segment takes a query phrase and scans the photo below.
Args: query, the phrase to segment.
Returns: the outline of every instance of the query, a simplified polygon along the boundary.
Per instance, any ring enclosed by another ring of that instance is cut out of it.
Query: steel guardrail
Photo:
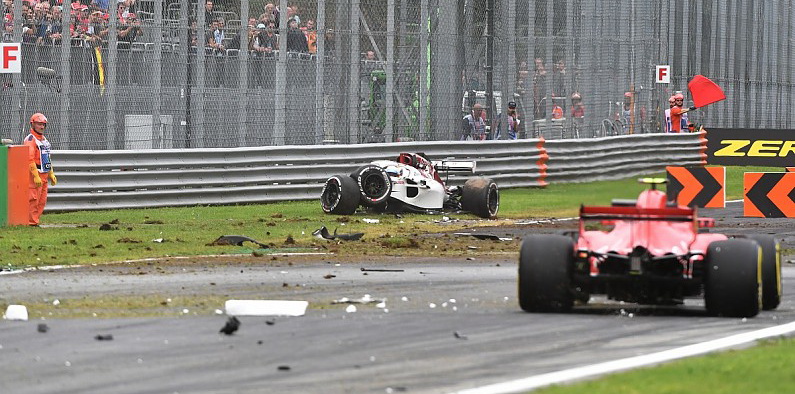
[[[47,211],[59,211],[180,206],[244,204],[317,199],[326,179],[335,174],[349,174],[362,165],[374,160],[394,159],[402,152],[424,152],[432,159],[476,160],[476,174],[494,179],[501,188],[540,187],[548,182],[573,182],[619,178],[662,169],[667,165],[686,165],[700,163],[701,138],[698,134],[667,135],[662,133],[579,140],[443,141],[342,145],[278,146],[238,148],[85,151],[79,150],[53,151],[54,165],[60,183],[50,189]],[[447,180],[451,184],[462,184],[469,174],[451,174]]]

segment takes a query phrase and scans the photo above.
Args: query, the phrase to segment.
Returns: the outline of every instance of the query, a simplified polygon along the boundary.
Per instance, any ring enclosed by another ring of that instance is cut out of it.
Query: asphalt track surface
[[[101,319],[49,319],[47,333],[37,332],[38,321],[0,321],[0,393],[447,393],[607,361],[657,352],[795,321],[795,264],[783,264],[784,299],[776,311],[765,311],[750,320],[706,316],[701,300],[688,301],[684,306],[665,308],[640,307],[598,300],[569,314],[528,314],[520,311],[516,298],[516,255],[501,258],[479,259],[389,259],[387,263],[324,258],[298,265],[231,267],[179,268],[161,275],[120,275],[118,270],[91,267],[0,276],[0,294],[8,300],[23,294],[45,298],[119,294],[131,291],[164,295],[206,291],[212,281],[214,292],[253,298],[305,299],[311,305],[304,317],[240,317],[241,328],[231,337],[218,333],[227,317],[182,315],[169,318]],[[791,219],[742,219],[740,203],[723,210],[703,210],[703,215],[716,217],[718,233],[773,233],[790,251],[795,245],[795,228]],[[341,297],[358,298],[365,294],[386,299],[386,308],[359,304],[355,313],[345,312],[346,305],[330,305]],[[503,235],[518,235],[546,230],[530,226],[501,229]],[[361,267],[397,269],[403,272],[362,272]],[[95,335],[112,335],[114,340],[96,341]],[[282,284],[290,284],[289,298],[282,289]]]

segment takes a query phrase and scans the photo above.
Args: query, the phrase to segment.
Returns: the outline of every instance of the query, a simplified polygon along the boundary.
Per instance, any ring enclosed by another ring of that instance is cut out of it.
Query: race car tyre
[[[384,169],[374,164],[369,164],[361,167],[351,174],[358,186],[361,197],[361,203],[366,206],[371,207],[381,205],[387,201],[390,196],[392,189],[391,179]]]
[[[350,177],[346,175],[334,175],[327,180],[321,193],[321,207],[325,213],[345,215],[350,215],[354,213],[359,204],[360,199],[356,182]]]
[[[574,260],[574,244],[572,238],[559,235],[531,235],[525,238],[520,250],[518,284],[518,295],[520,306],[526,312],[567,312],[572,308],[574,301],[574,292],[572,288],[572,280]]]
[[[746,238],[756,241],[762,249],[762,310],[773,310],[780,304],[782,293],[780,249],[773,236],[767,235],[750,235]]]
[[[482,218],[492,219],[496,217],[499,209],[499,190],[496,183],[489,178],[479,177],[475,177],[467,180],[463,187],[461,200],[462,210],[470,212]]]
[[[729,239],[721,241],[716,241],[709,244],[705,261],[706,267],[704,290],[705,305],[708,312],[713,315],[731,317],[752,317],[758,314],[761,306],[761,251],[759,246],[756,242],[746,239]]]

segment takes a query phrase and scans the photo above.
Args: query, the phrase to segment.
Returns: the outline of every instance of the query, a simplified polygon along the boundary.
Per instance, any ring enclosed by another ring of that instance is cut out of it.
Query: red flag
[[[699,108],[726,99],[726,97],[722,89],[712,81],[702,75],[696,75],[688,84],[688,88],[690,91],[694,104],[694,106]]]

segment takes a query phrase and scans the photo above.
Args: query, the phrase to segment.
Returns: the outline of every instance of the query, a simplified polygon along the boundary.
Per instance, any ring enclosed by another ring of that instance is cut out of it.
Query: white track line
[[[795,322],[731,336],[710,341],[672,349],[655,353],[564,370],[496,384],[461,391],[457,394],[489,394],[522,392],[554,384],[562,383],[584,378],[627,370],[707,353],[736,346],[761,339],[783,335],[795,331]]]

